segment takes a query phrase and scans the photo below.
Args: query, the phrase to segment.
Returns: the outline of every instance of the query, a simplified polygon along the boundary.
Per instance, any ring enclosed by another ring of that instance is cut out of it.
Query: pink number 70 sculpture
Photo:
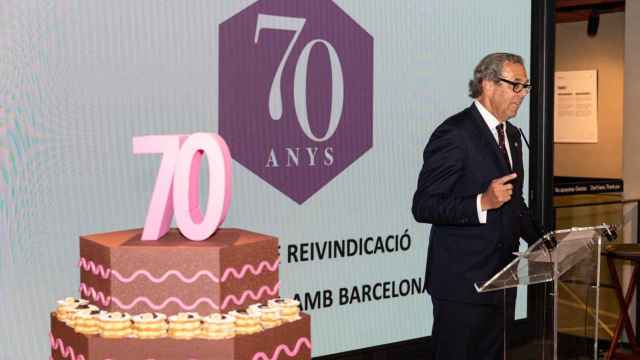
[[[230,204],[232,189],[232,174],[230,153],[227,144],[219,135],[211,133],[197,133],[190,135],[158,135],[137,137],[133,137],[133,153],[138,154],[149,154],[162,153],[163,155],[148,210],[141,240],[157,240],[168,232],[174,213],[177,226],[185,237],[198,242],[210,237],[225,219]],[[202,159],[205,154],[208,161],[209,175],[209,185],[207,209],[204,215],[200,212],[199,193],[199,176]]]

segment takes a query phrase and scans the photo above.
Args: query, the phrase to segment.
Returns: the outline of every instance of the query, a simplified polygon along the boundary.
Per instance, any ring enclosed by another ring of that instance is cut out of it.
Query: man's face
[[[498,120],[502,122],[507,120],[516,116],[518,110],[524,98],[528,93],[528,89],[524,89],[517,93],[513,89],[514,86],[504,81],[499,81],[498,83],[488,82],[487,87],[482,91],[487,90],[488,100],[493,111],[491,111]],[[503,65],[501,77],[506,80],[523,84],[528,83],[528,79],[524,65],[506,62]]]

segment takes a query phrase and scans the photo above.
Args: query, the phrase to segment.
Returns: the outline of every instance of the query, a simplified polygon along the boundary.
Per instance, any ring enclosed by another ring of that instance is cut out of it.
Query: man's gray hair
[[[475,99],[482,95],[483,90],[482,87],[482,81],[493,81],[497,83],[502,75],[503,66],[505,62],[524,65],[522,57],[518,55],[509,53],[492,53],[483,58],[474,69],[473,79],[469,81],[469,96]]]

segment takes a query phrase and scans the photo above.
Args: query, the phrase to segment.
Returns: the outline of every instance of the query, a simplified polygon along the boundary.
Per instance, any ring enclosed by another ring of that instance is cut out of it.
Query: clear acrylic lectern
[[[548,233],[522,253],[489,280],[475,283],[476,290],[481,293],[499,291],[498,296],[502,296],[507,302],[516,287],[539,284],[544,289],[532,292],[539,311],[532,312],[543,319],[528,319],[527,323],[536,324],[537,329],[528,329],[532,335],[528,337],[526,348],[516,345],[505,346],[506,358],[529,359],[598,359],[599,300],[601,248],[604,240],[615,238],[615,228],[604,224],[599,226],[559,230]],[[504,316],[504,327],[505,344],[509,344],[508,338],[510,325]]]

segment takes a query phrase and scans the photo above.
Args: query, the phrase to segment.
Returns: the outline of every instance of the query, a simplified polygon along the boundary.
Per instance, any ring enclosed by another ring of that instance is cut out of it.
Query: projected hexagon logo
[[[352,164],[372,146],[373,138],[372,116],[373,110],[373,37],[331,0],[260,0],[222,23],[219,28],[219,132],[227,141],[234,159],[296,202],[302,204]]]

